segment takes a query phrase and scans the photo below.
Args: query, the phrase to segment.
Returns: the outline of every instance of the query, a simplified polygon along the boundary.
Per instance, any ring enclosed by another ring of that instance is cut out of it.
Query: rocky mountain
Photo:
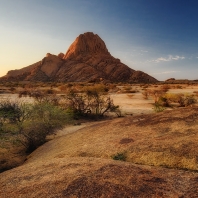
[[[113,57],[109,52],[104,42],[98,35],[91,32],[87,32],[78,36],[74,42],[71,45],[65,54],[61,53],[56,56],[49,53],[40,61],[32,65],[23,68],[18,70],[13,70],[9,71],[6,75],[0,78],[0,80],[15,81],[47,81],[70,82],[86,82],[91,81],[104,80],[114,82],[157,82],[156,79],[141,71],[136,71],[130,68],[126,65],[122,63],[119,59]]]

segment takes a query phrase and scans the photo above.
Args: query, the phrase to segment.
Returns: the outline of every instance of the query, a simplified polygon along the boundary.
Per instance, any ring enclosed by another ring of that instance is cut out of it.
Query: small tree
[[[22,102],[14,101],[12,101],[8,99],[9,100],[2,100],[0,103],[0,120],[2,124],[5,123],[22,123],[29,115],[29,110],[28,112],[29,106],[29,105]]]
[[[73,111],[75,115],[85,116],[87,115],[98,116],[102,116],[109,111],[113,111],[117,113],[117,112],[114,110],[119,108],[119,106],[115,106],[112,99],[108,96],[102,94],[94,90],[89,90],[85,92],[87,93],[81,94],[76,93],[72,91],[71,91],[67,97],[68,103],[68,107],[66,108],[70,108]]]

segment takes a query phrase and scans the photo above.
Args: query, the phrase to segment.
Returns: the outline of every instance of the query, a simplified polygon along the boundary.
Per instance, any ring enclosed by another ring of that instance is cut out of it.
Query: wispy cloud
[[[141,50],[141,52],[148,53],[148,51],[146,50]]]
[[[154,74],[164,74],[177,73],[181,71],[177,71],[171,70],[173,71],[165,71],[157,73],[151,73]]]
[[[178,60],[182,60],[186,58],[183,56],[176,56],[170,55],[167,57],[162,57],[152,60],[151,62],[159,63],[160,62],[164,62],[173,61],[176,60],[174,61]]]

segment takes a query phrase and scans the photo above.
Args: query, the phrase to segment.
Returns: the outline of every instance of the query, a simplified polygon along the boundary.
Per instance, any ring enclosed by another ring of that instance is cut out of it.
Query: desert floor
[[[124,116],[125,115],[136,115],[152,113],[154,112],[153,110],[154,98],[151,96],[148,97],[148,99],[144,99],[142,93],[145,89],[138,85],[136,86],[132,86],[132,89],[138,91],[134,93],[123,93],[122,90],[123,92],[125,86],[118,86],[120,90],[121,91],[110,93],[109,94],[110,96],[113,100],[115,105],[119,105],[120,108]],[[171,85],[170,88],[167,93],[174,93],[191,94],[195,94],[198,90],[198,85],[180,85],[174,86],[176,85]],[[27,97],[23,97],[19,99],[18,94],[11,94],[5,93],[7,94],[0,94],[0,100],[7,99],[15,100],[20,100],[26,102],[33,102],[34,100],[33,98]],[[151,85],[146,89],[150,90],[159,89],[162,85],[155,86],[157,85]],[[176,88],[179,86],[181,88]]]
[[[198,188],[197,184],[198,178],[198,157],[197,153],[198,145],[198,107],[178,108],[157,113],[153,109],[154,98],[144,99],[142,94],[143,88],[138,86],[132,88],[138,90],[136,93],[122,93],[122,87],[120,87],[120,91],[116,93],[109,93],[115,104],[120,106],[122,113],[124,117],[91,122],[81,121],[76,125],[70,125],[48,137],[50,141],[40,147],[28,156],[24,164],[16,168],[0,173],[0,197],[20,197],[24,198],[29,197],[62,197],[75,198],[80,197],[84,198],[99,197],[123,198],[138,197],[156,198],[163,197],[173,197],[180,198],[185,197],[194,198],[198,197]],[[192,85],[183,85],[179,88],[173,88],[169,89],[168,93],[196,94],[198,90],[198,86]],[[113,157],[118,155],[124,156],[126,161],[119,161],[113,160]],[[11,94],[11,98],[17,98],[17,94]],[[8,98],[8,94],[5,94],[0,97]],[[149,89],[156,89],[156,86],[150,86]]]

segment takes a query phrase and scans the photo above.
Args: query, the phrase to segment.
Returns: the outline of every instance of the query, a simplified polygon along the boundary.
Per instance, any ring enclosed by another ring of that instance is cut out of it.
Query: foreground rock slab
[[[126,162],[119,162],[111,160],[88,158],[61,158],[51,161],[25,164],[22,166],[5,172],[0,175],[0,197],[4,198],[27,197],[39,197],[43,198],[48,197],[80,197],[84,198],[99,197],[105,197],[118,198],[122,197],[126,198],[149,197],[192,197],[190,198],[197,197],[198,193],[198,173],[189,172],[187,171],[175,170],[138,165],[131,164]]]
[[[47,197],[90,198],[98,197],[123,198],[135,198],[139,197],[152,198],[156,197],[177,198],[187,197],[192,198],[198,197],[198,156],[197,152],[198,144],[198,107],[191,108],[183,108],[155,114],[136,116],[132,116],[99,122],[83,128],[75,132],[64,134],[48,142],[33,152],[22,166],[4,172],[0,174],[0,197],[7,198],[12,198],[19,197],[24,198],[39,197],[43,198]],[[116,161],[111,158],[118,153],[126,156],[126,161]]]

